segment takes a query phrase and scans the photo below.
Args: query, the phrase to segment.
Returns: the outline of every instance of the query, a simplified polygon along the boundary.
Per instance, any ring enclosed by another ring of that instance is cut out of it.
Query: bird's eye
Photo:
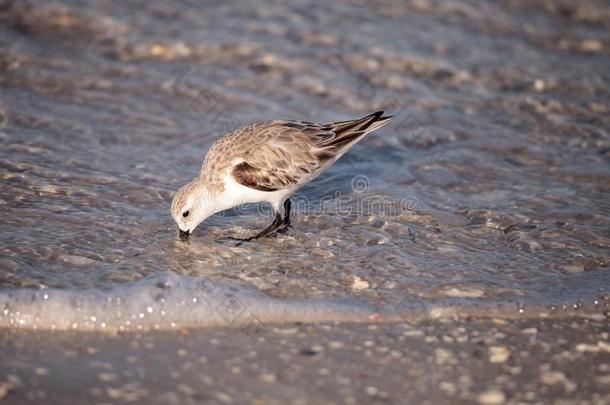
[[[189,210],[186,211],[182,213],[183,217],[187,217],[189,214]]]

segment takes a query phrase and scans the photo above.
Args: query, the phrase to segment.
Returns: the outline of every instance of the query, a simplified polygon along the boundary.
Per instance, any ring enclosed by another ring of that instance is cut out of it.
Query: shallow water
[[[147,294],[160,277],[186,276],[177,283],[199,280],[236,286],[236,291],[260,290],[260,299],[312,310],[320,320],[343,319],[333,300],[365,310],[363,316],[409,306],[429,308],[445,301],[511,316],[525,305],[535,308],[572,303],[581,309],[607,305],[610,255],[610,133],[610,41],[608,35],[610,7],[602,2],[567,3],[549,2],[543,7],[528,1],[501,3],[412,1],[405,4],[389,1],[332,3],[301,2],[291,5],[257,2],[236,6],[200,2],[120,4],[108,1],[0,2],[0,202],[2,209],[0,244],[0,299],[11,314],[2,324],[45,313],[41,306],[14,299],[33,293],[24,288],[60,289],[73,298],[61,301],[65,319],[81,316],[77,296],[88,302],[137,291]],[[174,191],[198,172],[204,152],[220,134],[253,121],[283,117],[325,122],[359,117],[383,107],[395,116],[392,123],[361,142],[317,180],[295,195],[294,229],[288,234],[237,246],[225,237],[250,235],[273,220],[266,207],[243,207],[205,221],[187,243],[179,240],[168,209]],[[290,319],[283,315],[253,304],[261,320]],[[196,324],[204,325],[208,316],[203,314]]]

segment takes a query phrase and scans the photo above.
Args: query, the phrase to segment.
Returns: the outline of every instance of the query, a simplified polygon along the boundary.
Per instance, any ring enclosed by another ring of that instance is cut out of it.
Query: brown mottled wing
[[[242,162],[234,167],[232,174],[237,182],[243,185],[260,191],[265,191],[269,192],[278,190],[278,183],[283,185],[289,183],[279,182],[277,181],[278,179],[272,177],[271,173],[267,170],[253,166],[247,162]]]
[[[365,135],[387,123],[390,117],[383,117],[383,112],[377,112],[361,119],[325,124],[319,124],[297,121],[275,121],[252,127],[252,131],[248,136],[255,140],[243,153],[243,161],[236,164],[231,173],[236,181],[245,186],[262,191],[273,191],[295,187],[301,184],[321,169],[325,168]]]
[[[317,153],[318,149],[310,135],[290,126],[286,126],[280,121],[274,121],[266,128],[260,129],[261,133],[251,135],[262,139],[243,153],[244,161],[237,164],[232,170],[232,174],[236,181],[245,186],[262,191],[273,191],[290,188],[298,184],[305,178],[320,168],[321,160]]]

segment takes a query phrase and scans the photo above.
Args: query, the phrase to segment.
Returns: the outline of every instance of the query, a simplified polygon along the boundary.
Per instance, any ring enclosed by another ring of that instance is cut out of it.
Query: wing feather
[[[298,121],[273,121],[251,126],[251,130],[242,131],[239,135],[249,137],[252,141],[246,150],[241,151],[242,158],[236,162],[231,172],[234,179],[242,185],[261,191],[274,191],[293,188],[303,184],[307,179],[326,168],[353,145],[367,134],[389,122],[390,117],[384,117],[381,111],[360,119],[326,124],[320,124]]]

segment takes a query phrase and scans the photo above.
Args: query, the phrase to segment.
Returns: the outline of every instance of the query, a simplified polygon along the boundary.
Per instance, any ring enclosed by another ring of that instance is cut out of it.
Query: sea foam
[[[538,318],[576,316],[604,316],[610,307],[607,295],[587,297],[562,293],[566,300],[552,304],[530,300],[508,300],[498,301],[475,298],[419,299],[412,297],[395,297],[386,300],[382,299],[375,305],[352,298],[334,299],[283,299],[271,297],[252,287],[218,281],[199,277],[181,276],[173,274],[158,274],[138,281],[105,289],[15,289],[0,291],[0,328],[18,329],[100,331],[111,332],[153,330],[164,330],[227,326],[237,328],[253,336],[259,336],[269,323],[306,322],[401,322],[414,323],[442,318],[490,317],[499,318]]]
[[[256,328],[267,322],[303,321],[308,322],[341,320],[348,321],[362,321],[375,314],[375,308],[354,300],[305,299],[301,300],[283,300],[270,297],[252,288],[200,278],[169,274],[154,276],[128,284],[106,289],[88,289],[84,290],[66,289],[13,289],[0,292],[0,327],[35,329],[96,331],[96,330],[117,331],[188,328],[226,325],[249,328]]]

